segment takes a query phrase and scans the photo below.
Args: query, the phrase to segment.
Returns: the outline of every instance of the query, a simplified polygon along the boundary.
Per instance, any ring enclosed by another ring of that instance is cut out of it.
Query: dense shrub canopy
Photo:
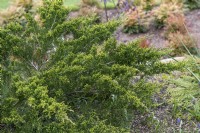
[[[164,53],[151,48],[140,48],[140,40],[127,44],[117,44],[116,40],[112,38],[112,34],[119,22],[110,22],[103,24],[98,24],[95,17],[70,19],[67,18],[68,12],[62,5],[62,0],[53,1],[51,0],[44,0],[44,5],[38,11],[40,18],[37,22],[34,18],[35,14],[24,14],[24,19],[10,23],[0,28],[0,45],[1,81],[0,122],[4,132],[14,131],[15,132],[107,132],[124,132],[128,127],[134,111],[146,112],[151,105],[151,96],[154,92],[157,86],[144,80],[146,76],[170,71],[178,67],[171,64],[162,64],[158,61]],[[133,80],[139,76],[138,81]]]

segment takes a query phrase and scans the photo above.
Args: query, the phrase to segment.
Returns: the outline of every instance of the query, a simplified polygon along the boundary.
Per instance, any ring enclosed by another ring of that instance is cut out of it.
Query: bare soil
[[[167,41],[164,37],[164,31],[163,29],[159,30],[156,29],[152,26],[148,32],[147,33],[139,34],[132,34],[130,35],[122,32],[122,28],[119,28],[117,31],[117,38],[118,38],[120,42],[124,42],[131,41],[139,37],[141,37],[146,36],[151,44],[151,46],[158,48],[163,48],[167,47]],[[196,42],[197,46],[200,47],[200,9],[198,10],[191,11],[185,14],[186,22],[186,26],[188,30],[190,35]]]
[[[119,42],[128,42],[132,41],[137,38],[146,36],[151,45],[152,46],[156,48],[166,48],[167,46],[167,41],[164,37],[164,31],[163,29],[159,30],[155,29],[152,25],[147,33],[137,34],[132,34],[130,35],[122,32],[122,27],[119,27],[116,32],[115,35]],[[194,10],[186,13],[185,15],[186,21],[186,26],[188,29],[189,33],[196,42],[198,47],[200,47],[200,9],[196,10]],[[115,19],[118,17],[118,13],[117,10],[113,9],[112,10],[108,10],[108,16],[109,20]],[[101,13],[102,22],[105,22],[106,18],[105,13],[103,10]],[[76,17],[78,16],[78,12],[72,12],[71,14],[70,12],[70,17]]]
[[[197,44],[197,45],[200,49],[200,9],[198,10],[191,11],[186,14],[186,23],[188,30],[190,34],[195,40]]]

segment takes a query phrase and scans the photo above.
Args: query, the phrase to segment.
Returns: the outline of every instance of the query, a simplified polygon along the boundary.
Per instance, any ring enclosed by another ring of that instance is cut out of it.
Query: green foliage
[[[177,118],[177,117],[181,117],[185,119],[189,119],[194,118],[197,120],[199,120],[199,93],[200,93],[199,89],[198,84],[195,83],[195,79],[193,77],[189,76],[184,76],[178,79],[173,81],[173,83],[177,86],[174,88],[169,88],[168,90],[171,96],[170,103],[171,101],[174,105],[173,110],[173,116]]]
[[[138,110],[142,112],[147,112],[152,102],[151,97],[158,87],[145,81],[145,77],[151,75],[164,72],[168,72],[179,67],[171,64],[163,64],[158,60],[166,53],[150,48],[140,48],[140,39],[127,45],[123,44],[118,45],[115,39],[112,38],[112,34],[115,30],[118,24],[117,22],[110,22],[103,24],[96,23],[96,18],[86,18],[66,19],[68,12],[62,5],[62,0],[53,1],[49,0],[44,0],[44,6],[39,9],[40,19],[36,21],[31,14],[24,14],[24,18],[23,23],[17,20],[8,24],[1,28],[0,35],[1,77],[1,98],[0,123],[4,125],[3,131],[7,132],[11,131],[18,132],[88,132],[123,132],[127,131],[134,111]],[[133,81],[135,76],[141,77],[137,82]]]
[[[124,27],[123,30],[124,33],[132,34],[135,33],[144,33],[148,31],[148,30],[145,26],[141,25],[134,25],[136,26],[128,27]]]
[[[145,0],[144,3],[145,1],[145,5],[144,9],[147,11],[152,10],[152,9],[154,5],[154,0]]]
[[[186,73],[178,78],[170,82],[173,83],[173,87],[169,87],[168,90],[169,93],[171,97],[170,96],[169,102],[174,105],[173,106],[172,115],[175,117],[180,117],[187,120],[194,119],[198,121],[200,120],[200,114],[199,110],[200,106],[200,101],[199,93],[200,95],[199,85],[199,81],[197,81],[197,79],[199,76],[199,63],[198,65],[199,58],[196,58],[196,56],[194,61],[192,58],[188,58],[191,59],[186,63],[190,65],[185,66],[189,68],[186,68],[192,72],[193,73]]]
[[[9,0],[2,0],[1,3],[0,9],[4,9],[8,7],[9,3]]]
[[[109,124],[106,124],[106,121],[103,121],[98,118],[94,112],[90,112],[85,115],[80,115],[78,118],[78,119],[75,130],[72,132],[86,133],[84,132],[97,133],[119,133],[126,132],[126,130],[122,128],[117,128]]]
[[[159,28],[164,28],[162,27],[166,26],[166,22],[169,16],[174,14],[183,15],[183,12],[182,5],[178,3],[169,2],[171,3],[164,3],[159,6],[154,12],[154,14],[153,14],[155,18],[154,23],[155,23],[155,27],[161,29]]]
[[[200,8],[200,1],[198,0],[183,0],[183,2],[186,6],[187,7],[190,9],[195,9]]]
[[[15,97],[10,97],[5,100],[2,104],[1,113],[1,122],[10,125],[14,124],[16,126],[14,127],[16,131],[37,132],[54,132],[59,131],[63,132],[68,131],[69,127],[73,124],[71,120],[67,117],[67,112],[70,110],[68,106],[63,103],[58,103],[55,99],[48,96],[48,91],[47,87],[40,85],[40,81],[38,77],[32,77],[31,79],[26,82],[17,82],[15,86],[12,88],[16,89],[15,94],[16,92]]]
[[[132,10],[126,13],[126,18],[123,25],[124,25],[123,28],[123,32],[130,34],[137,33],[144,33],[148,31],[149,30],[150,20],[151,22],[150,18],[151,20],[150,15],[150,13],[148,12],[143,11],[143,9],[139,7],[136,10],[132,11]]]

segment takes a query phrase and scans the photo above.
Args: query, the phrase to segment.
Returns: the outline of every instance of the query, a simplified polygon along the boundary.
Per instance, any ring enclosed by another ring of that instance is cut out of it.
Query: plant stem
[[[104,0],[104,8],[106,16],[106,20],[108,23],[108,19],[107,8],[107,3],[105,2],[108,2]]]

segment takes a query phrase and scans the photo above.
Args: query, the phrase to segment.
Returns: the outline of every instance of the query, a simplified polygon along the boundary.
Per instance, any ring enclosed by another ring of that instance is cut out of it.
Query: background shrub
[[[173,14],[178,14],[183,15],[183,11],[181,5],[176,3],[164,3],[162,4],[154,11],[155,23],[156,28],[162,28],[166,25],[166,21],[169,16]]]
[[[173,48],[174,49],[173,54],[174,55],[180,55],[184,53],[187,53],[186,47],[192,54],[197,54],[196,47],[197,47],[196,44],[195,39],[190,36],[186,34],[183,34],[179,32],[174,32],[176,33],[170,33],[168,37],[169,43],[169,47]]]
[[[130,9],[126,14],[126,17],[124,21],[123,31],[126,33],[132,34],[135,33],[144,33],[148,31],[150,22],[151,21],[150,18],[150,13],[146,13],[141,7],[139,7],[134,10]]]
[[[187,32],[187,30],[185,24],[185,19],[184,15],[180,14],[170,14],[166,21],[165,33],[165,37],[168,38],[168,36],[170,33],[179,32],[182,34],[186,34]]]
[[[187,8],[192,9],[200,8],[200,1],[198,0],[183,0],[183,2],[186,6]]]

